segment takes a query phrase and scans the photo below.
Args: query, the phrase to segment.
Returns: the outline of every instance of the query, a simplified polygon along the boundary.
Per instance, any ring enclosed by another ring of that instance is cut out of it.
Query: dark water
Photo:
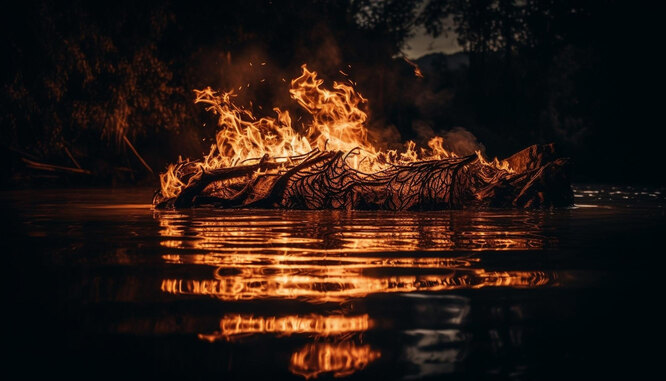
[[[657,189],[576,186],[576,207],[550,211],[487,210],[416,213],[377,212],[217,210],[153,211],[149,204],[151,190],[67,190],[0,193],[4,215],[5,296],[11,301],[6,311],[5,342],[12,354],[5,358],[6,365],[28,378],[44,374],[74,378],[291,379],[346,377],[368,379],[552,379],[628,375],[644,371],[659,358],[647,345],[657,340],[659,329],[654,329],[655,307],[661,303],[658,258],[663,255],[664,191]]]

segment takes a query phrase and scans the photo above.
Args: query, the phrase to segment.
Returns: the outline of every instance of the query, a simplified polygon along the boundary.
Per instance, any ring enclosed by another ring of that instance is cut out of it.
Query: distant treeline
[[[197,3],[176,1],[53,2],[49,1],[23,2],[2,15],[2,48],[7,66],[2,72],[0,113],[2,157],[10,169],[2,172],[2,186],[34,184],[94,185],[154,183],[156,173],[179,156],[197,158],[207,151],[215,132],[215,119],[194,103],[192,90],[209,86],[222,90],[239,89],[239,100],[259,114],[270,114],[272,107],[289,104],[287,85],[305,63],[328,81],[352,79],[369,102],[370,126],[375,139],[392,145],[407,139],[422,140],[463,127],[484,144],[489,155],[503,156],[531,144],[553,141],[576,162],[576,179],[586,181],[664,183],[648,162],[657,160],[657,144],[645,114],[633,110],[647,107],[639,84],[649,78],[648,70],[637,71],[641,41],[637,39],[627,4],[612,1],[412,0],[265,1],[247,0]],[[425,77],[417,78],[411,65],[401,58],[403,47],[417,26],[424,26],[430,34],[455,33],[464,51],[454,55],[432,54],[415,60]],[[296,119],[307,116],[292,108]]]

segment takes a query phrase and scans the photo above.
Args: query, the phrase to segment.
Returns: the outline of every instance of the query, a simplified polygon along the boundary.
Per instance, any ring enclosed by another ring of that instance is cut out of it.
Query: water
[[[367,379],[551,379],[640,373],[651,357],[644,347],[650,341],[654,283],[664,226],[664,190],[605,186],[577,186],[574,207],[550,211],[499,210],[426,212],[380,212],[221,210],[152,211],[150,190],[72,190],[7,192],[0,194],[5,220],[5,292],[12,306],[5,311],[9,366],[28,378],[45,373],[73,378],[296,379],[337,377]]]

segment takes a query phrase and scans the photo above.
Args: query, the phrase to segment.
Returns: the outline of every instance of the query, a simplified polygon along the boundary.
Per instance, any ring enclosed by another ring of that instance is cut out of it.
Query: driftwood
[[[314,151],[307,155],[289,158],[288,165],[267,157],[262,158],[257,164],[243,165],[198,173],[192,163],[182,164],[177,173],[185,186],[177,197],[166,198],[158,191],[152,201],[157,208],[185,208],[203,206],[226,208],[342,209],[382,210],[434,210],[485,207],[543,207],[571,205],[574,200],[569,180],[568,159],[556,158],[553,145],[534,145],[507,158],[511,171],[485,164],[475,155],[441,160],[423,161],[400,165],[394,165],[375,173],[364,173],[351,168],[345,160],[345,153]]]
[[[21,160],[30,168],[51,172],[59,172],[80,174],[84,174],[91,175],[91,171],[79,168],[74,168],[44,163],[42,163],[24,158]]]

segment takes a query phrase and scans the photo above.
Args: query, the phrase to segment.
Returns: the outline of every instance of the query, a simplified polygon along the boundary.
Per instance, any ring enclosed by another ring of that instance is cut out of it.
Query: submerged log
[[[501,169],[483,162],[477,155],[439,160],[414,162],[402,165],[394,165],[375,173],[364,173],[348,166],[343,152],[316,152],[290,160],[288,165],[263,158],[258,164],[232,167],[195,174],[183,167],[181,181],[187,184],[177,197],[166,198],[158,191],[152,203],[158,208],[185,208],[203,206],[226,208],[340,209],[381,210],[434,210],[488,207],[509,207],[528,208],[572,205],[573,195],[569,180],[569,161],[565,158],[556,158],[553,145],[533,145],[507,158],[511,170]]]

